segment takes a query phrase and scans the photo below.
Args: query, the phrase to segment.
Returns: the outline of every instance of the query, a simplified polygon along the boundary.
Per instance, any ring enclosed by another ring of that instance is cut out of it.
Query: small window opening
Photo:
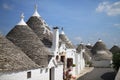
[[[43,69],[40,69],[40,73],[44,72],[43,71]]]
[[[31,71],[30,71],[28,72],[27,73],[27,78],[31,78]]]

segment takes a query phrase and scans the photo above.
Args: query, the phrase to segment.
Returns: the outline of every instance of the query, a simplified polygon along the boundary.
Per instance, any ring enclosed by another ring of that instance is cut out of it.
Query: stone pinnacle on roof
[[[91,46],[91,43],[88,41],[87,45],[90,46]]]
[[[65,34],[62,26],[61,31],[62,29],[61,34]]]
[[[24,20],[24,13],[22,13],[20,17],[21,19],[19,23],[16,25],[27,25]]]
[[[35,6],[35,10],[33,15],[32,16],[40,17],[40,16],[37,10],[37,3]]]
[[[81,41],[80,44],[83,45],[85,44]]]
[[[102,42],[102,41],[99,37],[98,42]]]

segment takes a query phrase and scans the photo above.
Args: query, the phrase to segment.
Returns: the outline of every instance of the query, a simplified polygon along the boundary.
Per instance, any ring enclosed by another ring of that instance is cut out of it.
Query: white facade
[[[76,53],[76,49],[67,49],[64,43],[63,42],[59,48],[59,52],[62,53],[66,53],[64,54],[66,59],[64,60],[66,60],[65,64],[67,67],[67,59],[69,58],[73,59],[73,63],[75,66],[71,68],[73,70],[69,73],[73,75],[72,76],[76,77],[76,76],[80,74],[80,72],[85,66],[85,62],[83,56],[83,49],[80,53]],[[66,66],[65,68],[67,70],[68,70]]]
[[[75,57],[76,65],[76,69],[75,72],[76,70],[76,75],[78,75],[82,69],[83,70],[85,67],[85,61],[83,55],[84,50],[80,50],[82,51],[80,53],[76,53]]]
[[[0,75],[0,80],[50,80],[50,68],[41,68],[39,69],[31,70],[19,72],[11,72],[13,73],[9,72],[10,73],[7,72],[3,72],[5,73],[1,72]],[[59,65],[56,67],[54,67],[54,72],[51,73],[54,73],[54,80],[63,80],[63,65]],[[31,78],[27,78],[27,72],[30,72],[31,74]]]
[[[59,65],[59,66],[56,67],[58,68],[55,68],[55,80],[63,80],[63,65]]]
[[[76,63],[76,68],[75,72],[76,70],[76,75],[78,75],[82,69],[83,70],[85,67],[85,61],[83,57],[83,52],[79,52],[81,53],[76,53],[75,59]]]
[[[0,80],[49,80],[49,70],[46,68],[42,68],[44,69],[38,69],[25,71],[21,72],[9,73],[0,73]],[[31,78],[27,78],[27,72],[31,72]],[[45,76],[47,77],[44,77]]]
[[[66,58],[72,58],[73,60],[73,64],[77,65],[76,64],[75,58],[76,50],[77,49],[67,49],[66,52]],[[74,76],[76,75],[75,68],[77,67],[73,67],[72,70],[71,74]]]

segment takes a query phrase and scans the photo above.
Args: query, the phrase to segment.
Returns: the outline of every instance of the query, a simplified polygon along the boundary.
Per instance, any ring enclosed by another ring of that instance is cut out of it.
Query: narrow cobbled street
[[[115,73],[113,69],[111,68],[94,68],[93,71],[90,72],[79,78],[77,79],[80,80],[114,80],[115,76]]]

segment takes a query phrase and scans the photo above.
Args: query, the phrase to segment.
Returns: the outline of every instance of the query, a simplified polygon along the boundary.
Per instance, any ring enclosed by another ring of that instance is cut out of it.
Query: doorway
[[[53,66],[51,69],[50,67],[50,80],[55,80],[54,78],[55,72],[54,74],[55,70]]]

